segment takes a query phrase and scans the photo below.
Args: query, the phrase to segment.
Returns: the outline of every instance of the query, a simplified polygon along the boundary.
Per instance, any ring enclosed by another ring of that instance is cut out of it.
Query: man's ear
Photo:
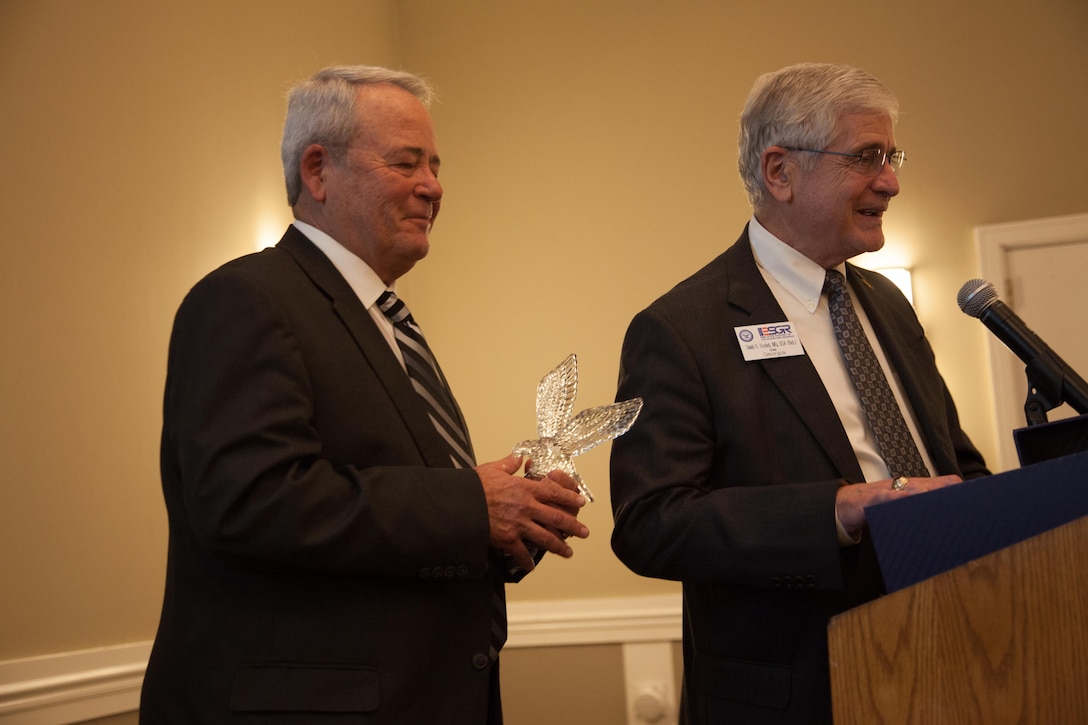
[[[323,203],[326,198],[326,176],[331,159],[327,149],[322,144],[311,144],[301,154],[299,165],[300,177],[302,185],[316,202]]]
[[[779,146],[772,146],[765,149],[761,157],[761,170],[765,188],[778,202],[789,202],[793,196],[793,184],[797,170],[797,166],[789,158],[787,149]]]

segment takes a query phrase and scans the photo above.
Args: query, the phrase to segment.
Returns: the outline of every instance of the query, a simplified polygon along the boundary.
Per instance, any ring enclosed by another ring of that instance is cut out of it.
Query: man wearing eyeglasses
[[[644,398],[640,421],[612,447],[613,549],[638,574],[684,582],[684,684],[681,723],[831,723],[832,715],[826,629],[830,617],[881,595],[883,584],[865,525],[865,506],[988,474],[981,456],[963,430],[924,333],[908,301],[887,279],[849,264],[854,256],[883,247],[882,218],[897,193],[904,156],[893,136],[899,101],[883,84],[859,68],[801,63],[758,78],[740,120],[739,169],[755,213],[735,245],[634,317],[621,354],[618,399]]]

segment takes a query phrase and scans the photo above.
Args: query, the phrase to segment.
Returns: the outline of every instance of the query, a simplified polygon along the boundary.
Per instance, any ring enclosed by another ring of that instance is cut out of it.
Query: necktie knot
[[[402,322],[414,323],[409,310],[403,301],[398,298],[394,292],[387,290],[378,297],[377,303],[382,312],[395,324],[404,323]]]
[[[845,281],[842,274],[837,269],[827,269],[823,290],[828,294],[830,300],[831,295],[841,296],[845,294]]]

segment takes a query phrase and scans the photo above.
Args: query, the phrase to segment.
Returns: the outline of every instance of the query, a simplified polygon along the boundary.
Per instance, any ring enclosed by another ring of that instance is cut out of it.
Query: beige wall
[[[614,393],[619,345],[631,315],[733,242],[750,213],[735,171],[736,116],[755,75],[800,60],[844,61],[867,67],[899,93],[903,109],[897,140],[908,153],[901,193],[886,218],[889,245],[878,261],[914,267],[917,306],[969,431],[987,454],[994,450],[983,328],[955,308],[955,292],[977,270],[970,229],[978,224],[1088,211],[1083,171],[1088,165],[1083,119],[1088,115],[1088,9],[1082,0],[1041,0],[998,12],[990,2],[933,0],[887,6],[851,0],[833,3],[622,0],[554,0],[544,3],[473,0],[189,2],[0,0],[0,126],[4,143],[0,209],[4,221],[0,375],[0,660],[150,638],[159,614],[166,536],[157,469],[159,410],[170,321],[181,296],[203,273],[278,233],[287,221],[276,154],[286,85],[333,61],[402,65],[434,79],[444,100],[435,110],[447,194],[429,258],[405,279],[403,290],[436,347],[469,418],[480,457],[492,460],[534,432],[533,393],[537,380],[571,351],[581,362],[580,408],[608,402]],[[583,516],[594,532],[570,562],[552,560],[510,593],[513,600],[675,592],[675,585],[630,575],[611,555],[606,448],[580,458],[579,468],[600,499]]]
[[[397,64],[395,2],[320,2],[322,16],[298,2],[257,0],[216,2],[0,0],[0,138],[5,139],[0,178],[0,216],[4,221],[0,315],[3,351],[0,361],[0,660],[151,638],[158,618],[165,562],[166,522],[158,480],[157,448],[166,347],[173,314],[183,295],[199,277],[225,260],[253,250],[267,226],[278,236],[290,218],[277,159],[285,87],[325,64],[344,61]]]
[[[594,0],[552,0],[548,3],[418,0],[402,4],[402,27],[421,29],[402,36],[402,55],[441,87],[445,101],[436,110],[447,195],[429,259],[409,276],[409,292],[468,412],[480,454],[493,457],[533,429],[532,385],[567,353],[578,352],[581,368],[580,404],[593,405],[612,399],[623,332],[634,313],[734,241],[751,212],[736,172],[736,120],[755,75],[804,59],[857,63],[881,77],[900,95],[902,109],[896,140],[908,153],[900,195],[885,218],[888,247],[867,265],[913,266],[916,305],[969,432],[992,459],[995,448],[983,325],[959,312],[954,298],[963,281],[977,275],[973,225],[1088,211],[1083,169],[1088,157],[1083,125],[1088,99],[1081,91],[1088,76],[1088,8],[1082,0],[1046,0],[995,13],[992,2],[930,0],[887,7],[851,0],[830,3]],[[592,451],[578,465],[601,500],[582,515],[594,532],[571,562],[550,562],[511,593],[515,597],[538,598],[640,592],[671,585],[639,579],[622,568],[610,553],[606,451]]]

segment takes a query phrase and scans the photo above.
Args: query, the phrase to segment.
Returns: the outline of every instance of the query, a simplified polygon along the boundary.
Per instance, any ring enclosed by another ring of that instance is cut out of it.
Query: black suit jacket
[[[641,396],[645,404],[637,424],[612,446],[611,472],[615,553],[636,573],[684,582],[685,723],[798,723],[831,721],[826,629],[830,616],[879,596],[883,585],[868,536],[859,547],[839,548],[835,518],[835,494],[843,480],[863,481],[858,461],[819,375],[807,356],[744,362],[733,327],[783,321],[786,317],[758,271],[746,231],[733,247],[635,316],[623,344],[617,400]],[[982,458],[959,426],[957,413],[911,306],[886,278],[848,265],[848,278],[908,396],[938,474],[986,475]]]
[[[167,579],[162,616],[141,696],[142,723],[482,723],[487,720],[490,668],[487,656],[497,571],[488,547],[489,525],[483,490],[475,471],[452,469],[449,455],[386,340],[333,264],[293,226],[276,247],[229,263],[199,281],[179,308],[170,344],[161,451],[162,480],[170,527]]]

